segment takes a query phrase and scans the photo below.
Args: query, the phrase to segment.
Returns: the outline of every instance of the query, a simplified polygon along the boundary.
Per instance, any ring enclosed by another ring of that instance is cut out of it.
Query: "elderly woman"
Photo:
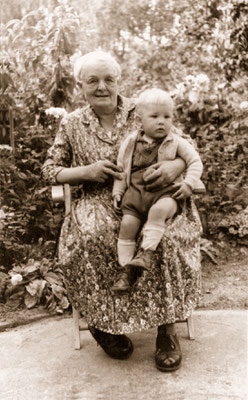
[[[59,245],[59,258],[64,274],[69,297],[74,307],[81,311],[87,321],[91,334],[110,357],[127,360],[133,350],[132,342],[125,334],[158,326],[155,359],[156,367],[162,371],[172,371],[180,367],[182,357],[178,338],[175,331],[175,321],[184,320],[189,316],[196,305],[200,294],[200,258],[199,241],[201,230],[199,217],[192,200],[187,199],[183,211],[172,220],[168,221],[166,232],[154,256],[152,271],[142,276],[128,293],[119,295],[111,290],[120,269],[117,260],[116,244],[119,227],[119,220],[113,209],[111,197],[113,178],[121,178],[121,172],[116,165],[117,153],[121,142],[128,133],[140,127],[140,122],[136,115],[134,102],[120,95],[118,89],[121,72],[118,64],[108,53],[96,51],[85,55],[76,62],[74,71],[76,80],[81,84],[82,92],[88,104],[84,108],[76,110],[62,119],[53,146],[49,149],[47,159],[43,167],[43,177],[51,183],[67,183],[78,186],[77,194],[74,198],[70,215],[66,215],[62,228]],[[184,162],[180,159],[155,165],[156,169],[147,186],[147,190],[154,190],[173,181],[185,168]]]

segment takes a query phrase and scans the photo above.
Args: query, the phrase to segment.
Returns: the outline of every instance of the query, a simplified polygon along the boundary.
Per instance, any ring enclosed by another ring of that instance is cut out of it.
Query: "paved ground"
[[[131,359],[124,361],[112,360],[98,347],[88,331],[81,331],[82,350],[74,350],[73,343],[72,320],[68,318],[62,319],[45,320],[0,333],[0,400],[116,400],[158,400],[162,399],[177,400],[247,400],[246,384],[247,374],[247,313],[243,311],[221,310],[223,311],[198,311],[194,314],[196,341],[188,341],[186,324],[178,324],[178,331],[184,356],[182,366],[178,371],[168,374],[157,371],[154,365],[154,346],[156,329],[130,335],[133,341],[135,349]]]

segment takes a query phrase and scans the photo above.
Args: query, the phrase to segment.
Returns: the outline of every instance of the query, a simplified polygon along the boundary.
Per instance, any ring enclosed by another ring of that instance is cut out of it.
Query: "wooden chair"
[[[69,215],[71,208],[71,190],[69,184],[62,185],[52,186],[52,198],[54,202],[65,202],[65,215]],[[73,321],[74,341],[74,345],[75,349],[81,349],[80,336],[80,331],[89,329],[85,326],[80,326],[80,318],[79,311],[72,307],[73,317]],[[187,323],[188,337],[191,341],[195,339],[194,330],[193,317],[192,315],[185,321],[179,321]]]
[[[71,209],[71,191],[70,186],[69,184],[66,184],[62,185],[52,186],[52,200],[55,202],[64,202],[65,206],[65,216],[69,214]],[[79,311],[72,307],[73,317],[73,321],[74,341],[74,345],[75,349],[79,349],[81,348],[80,339],[80,331],[83,330],[87,330],[87,327],[82,327],[80,326],[79,315]]]
[[[12,148],[13,156],[14,158],[15,150],[14,129],[14,124],[13,109],[12,107],[8,107],[0,104],[0,144],[3,145],[8,145]]]

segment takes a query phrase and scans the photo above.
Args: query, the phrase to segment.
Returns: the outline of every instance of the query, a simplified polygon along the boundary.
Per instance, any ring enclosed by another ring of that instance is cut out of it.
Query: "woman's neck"
[[[116,108],[111,112],[110,113],[106,112],[97,112],[97,114],[99,118],[101,126],[103,127],[105,131],[108,131],[112,129],[113,128],[114,120],[115,120]]]

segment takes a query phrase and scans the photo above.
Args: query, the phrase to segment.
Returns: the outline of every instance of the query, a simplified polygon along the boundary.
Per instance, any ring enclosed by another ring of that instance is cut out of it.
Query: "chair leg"
[[[194,340],[195,339],[194,330],[193,316],[191,315],[190,315],[187,320],[186,322],[187,322],[188,333],[188,337],[190,340]]]
[[[74,331],[75,349],[79,349],[78,350],[81,348],[80,339],[80,334],[79,317],[79,311],[77,310],[73,307],[72,309],[73,313],[73,319]]]

